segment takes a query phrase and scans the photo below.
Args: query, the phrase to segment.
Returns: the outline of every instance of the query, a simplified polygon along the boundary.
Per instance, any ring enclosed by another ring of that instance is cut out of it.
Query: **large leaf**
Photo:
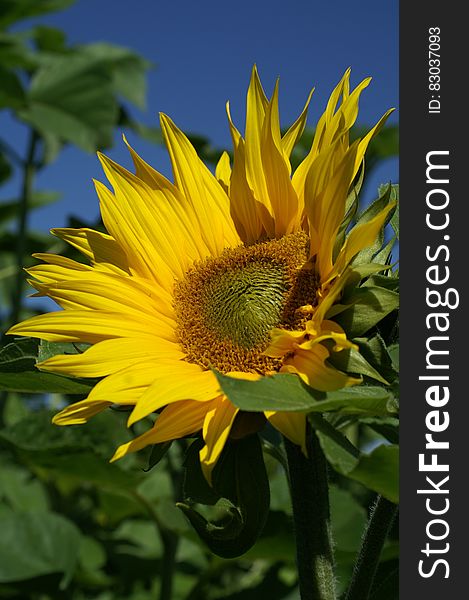
[[[0,538],[0,582],[13,582],[53,573],[64,573],[61,588],[65,587],[74,572],[79,554],[81,535],[78,529],[72,522],[57,514],[49,512],[25,513],[13,513],[0,515],[0,530],[2,534]]]
[[[281,374],[265,377],[257,381],[248,381],[234,378],[216,373],[218,380],[223,391],[234,404],[243,410],[250,411],[284,411],[317,412],[340,411],[345,414],[382,415],[389,415],[387,406],[392,397],[391,393],[385,388],[376,386],[357,386],[330,392],[320,392],[305,385],[295,374]]]
[[[112,142],[112,130],[117,120],[118,112],[117,105],[113,95],[112,77],[108,70],[86,55],[77,53],[69,55],[51,55],[34,77],[28,94],[28,107],[18,113],[21,118],[39,130],[51,133],[63,140],[75,144],[85,150],[91,152],[99,148],[109,146]]]
[[[123,96],[136,105],[141,108],[145,108],[146,88],[145,72],[150,66],[149,62],[128,48],[122,47],[107,43],[99,42],[100,43],[89,44],[79,48],[81,54],[88,57],[97,65],[103,66],[111,75],[113,89],[115,93]]]

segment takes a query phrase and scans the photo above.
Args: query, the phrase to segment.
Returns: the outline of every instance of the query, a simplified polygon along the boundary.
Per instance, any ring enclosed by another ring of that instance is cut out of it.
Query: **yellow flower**
[[[245,137],[235,128],[227,109],[234,150],[233,165],[226,153],[221,157],[214,176],[199,158],[188,139],[165,114],[161,116],[161,126],[174,174],[174,184],[152,168],[129,147],[135,166],[135,175],[100,154],[100,159],[113,191],[96,181],[106,234],[88,229],[56,229],[51,232],[79,250],[91,264],[82,264],[61,256],[45,254],[35,255],[45,263],[28,269],[38,295],[52,297],[63,310],[35,317],[12,327],[10,333],[41,338],[54,342],[79,342],[92,344],[84,353],[55,356],[37,365],[39,369],[69,376],[102,378],[86,399],[68,406],[53,418],[57,425],[79,424],[113,404],[132,406],[128,426],[159,411],[152,429],[116,450],[113,460],[152,444],[202,432],[205,444],[199,455],[207,479],[229,436],[238,437],[259,429],[267,419],[285,436],[305,449],[305,414],[267,411],[262,415],[241,412],[222,393],[212,368],[236,378],[256,379],[278,372],[297,373],[307,384],[319,390],[333,390],[360,382],[326,364],[330,350],[321,342],[333,339],[335,352],[353,346],[341,328],[325,316],[340,296],[347,268],[354,255],[374,241],[391,207],[363,225],[356,226],[336,253],[333,248],[345,214],[347,196],[362,164],[367,146],[390,112],[363,138],[349,144],[349,131],[357,117],[359,96],[370,80],[366,79],[350,92],[348,70],[333,92],[317,127],[311,150],[292,175],[289,157],[304,128],[310,96],[302,113],[283,136],[279,126],[278,85],[268,101],[254,67],[248,91]]]

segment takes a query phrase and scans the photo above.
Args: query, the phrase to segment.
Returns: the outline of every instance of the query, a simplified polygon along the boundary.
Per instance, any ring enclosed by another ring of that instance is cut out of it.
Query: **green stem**
[[[354,569],[351,582],[345,600],[367,600],[371,590],[382,549],[391,527],[397,511],[398,506],[379,495],[371,513],[370,518],[363,539],[362,544]]]
[[[327,472],[327,464],[316,434],[308,428],[307,438],[308,442],[308,457],[306,457],[298,446],[284,438],[288,462],[296,542],[299,584],[301,600],[335,600],[334,566],[331,537]]]
[[[23,164],[22,187],[18,211],[18,221],[16,247],[16,280],[12,300],[12,307],[10,320],[12,324],[18,322],[21,313],[24,278],[24,260],[26,248],[27,229],[28,221],[28,208],[31,202],[33,190],[33,184],[36,171],[35,157],[39,135],[33,130],[31,130],[28,145],[26,158]]]
[[[155,524],[163,546],[163,553],[160,576],[160,587],[159,600],[172,600],[173,580],[178,539],[176,535],[164,525],[150,502],[142,495],[137,491],[133,491],[132,495],[146,510],[150,518]]]

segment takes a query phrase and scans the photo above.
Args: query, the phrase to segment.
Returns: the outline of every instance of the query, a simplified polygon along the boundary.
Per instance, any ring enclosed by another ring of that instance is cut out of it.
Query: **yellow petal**
[[[269,213],[272,214],[266,179],[263,169],[261,144],[262,146],[262,133],[268,102],[264,92],[255,65],[252,71],[250,83],[247,96],[245,142],[245,150],[246,172],[247,181],[254,194],[255,199],[266,207]]]
[[[204,403],[192,401],[180,401],[166,407],[157,418],[153,428],[131,441],[118,447],[110,462],[117,460],[130,453],[135,452],[151,444],[157,444],[181,438],[188,435],[194,434],[202,428],[206,413],[212,407],[213,402]]]
[[[245,143],[232,121],[228,102],[226,108],[234,149],[234,159],[229,191],[231,202],[231,209],[234,222],[241,238],[246,243],[251,244],[262,238],[265,232],[269,238],[274,235],[274,224],[273,219],[266,207],[257,200],[247,180]]]
[[[71,404],[55,415],[52,420],[53,423],[60,426],[82,424],[86,423],[89,419],[109,407],[113,403],[108,401],[97,402],[86,399],[81,401]]]
[[[306,443],[306,416],[304,413],[296,412],[280,412],[266,411],[265,414],[270,423],[287,438],[293,443],[301,447],[302,450],[305,455],[307,454]]]
[[[160,339],[143,339],[117,338],[100,342],[92,346],[82,353],[54,356],[36,365],[39,369],[60,374],[78,377],[104,377],[137,363],[153,361],[157,365],[159,360],[164,359],[180,360],[185,357],[176,343]]]
[[[286,359],[281,371],[297,373],[311,387],[320,391],[333,391],[348,386],[360,383],[361,379],[353,378],[324,363],[329,356],[329,351],[323,346],[318,344],[307,350],[297,350],[293,357]]]
[[[198,157],[194,148],[188,139],[176,126],[170,118],[163,114],[160,117],[162,130],[171,160],[176,185],[183,194],[188,204],[192,206],[200,227],[200,233],[212,256],[219,256],[225,247],[232,247],[238,245],[240,241],[229,212],[229,199],[223,189],[209,170]]]
[[[206,415],[203,426],[203,437],[206,445],[200,451],[200,458],[202,470],[208,482],[210,483],[212,471],[225,445],[235,418],[239,410],[224,396],[220,396]]]
[[[275,236],[279,238],[292,233],[295,225],[299,220],[298,213],[299,205],[298,198],[290,180],[290,170],[284,156],[281,141],[278,102],[278,83],[277,81],[272,98],[267,108],[261,135],[261,148],[262,168],[265,175],[266,187],[273,217],[275,222]]]
[[[97,383],[88,396],[87,400],[95,402],[111,402],[116,404],[129,405],[135,405],[138,400],[154,381],[155,377],[155,373],[158,369],[159,365],[157,361],[151,360],[146,362],[141,362],[130,366],[106,377]]]
[[[228,154],[225,150],[221,156],[216,166],[215,172],[215,176],[224,189],[227,194],[229,193],[230,184],[232,169],[231,171],[230,158]]]
[[[126,250],[130,266],[136,274],[153,279],[167,289],[171,289],[175,277],[181,279],[192,263],[191,257],[192,253],[189,249],[192,245],[191,236],[185,228],[180,227],[180,220],[167,202],[163,192],[152,189],[141,180],[106,157],[99,155],[107,177],[114,188],[114,195],[104,186],[96,181],[96,187],[101,203],[101,209],[103,220],[108,230]]]
[[[127,257],[124,250],[112,236],[86,228],[79,229],[69,228],[57,228],[51,229],[51,233],[73,246],[89,258],[94,266],[117,273],[124,272],[129,273],[129,265]]]
[[[178,342],[173,328],[155,317],[150,325],[149,319],[135,319],[129,316],[123,317],[122,313],[113,313],[105,311],[75,310],[65,310],[32,317],[14,326],[6,333],[36,337],[54,342],[83,342],[93,344],[108,339],[122,337],[136,338],[134,337],[154,338],[156,332],[158,337],[174,342]]]
[[[305,189],[305,210],[309,221],[316,234],[311,240],[311,255],[317,255],[317,264],[320,275],[321,281],[325,281],[332,268],[332,254],[337,232],[345,214],[345,204],[349,189],[353,179],[353,172],[358,144],[354,143],[336,168],[333,167],[334,153],[329,153],[329,159],[325,166],[331,173],[330,178],[324,185],[322,189],[317,185],[318,175],[317,160],[314,164],[306,180]]]
[[[205,402],[211,400],[220,394],[220,389],[216,378],[212,371],[203,371],[200,366],[182,361],[169,361],[165,364],[156,365],[154,369],[154,378],[152,384],[139,400],[128,420],[128,426],[145,417],[166,405],[183,400],[193,400]]]
[[[288,159],[296,143],[301,136],[305,128],[308,109],[314,91],[314,87],[309,94],[302,112],[295,122],[291,126],[283,136],[282,139],[282,147],[285,158]]]
[[[136,319],[153,323],[155,318],[166,323],[169,327],[176,328],[176,322],[168,314],[174,316],[170,305],[166,306],[151,295],[150,290],[141,289],[136,285],[132,285],[132,279],[97,277],[92,273],[88,279],[82,279],[62,281],[46,284],[32,283],[41,295],[46,295],[58,302],[63,308],[72,309],[79,309],[101,310],[109,312],[122,313],[123,317],[130,316]]]

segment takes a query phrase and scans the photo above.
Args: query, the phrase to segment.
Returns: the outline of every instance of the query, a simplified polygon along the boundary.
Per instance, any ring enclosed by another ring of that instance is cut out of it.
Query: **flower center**
[[[220,339],[230,340],[234,343],[246,349],[252,349],[265,340],[270,330],[279,323],[284,297],[287,287],[285,266],[274,262],[256,260],[244,266],[237,266],[220,272],[208,279],[203,288],[203,294],[205,298],[205,304],[202,308],[204,314],[206,326],[219,335]]]
[[[270,331],[275,327],[294,328],[300,326],[304,316],[299,314],[298,309],[307,304],[315,305],[317,284],[316,274],[307,261],[309,240],[303,231],[279,239],[225,250],[219,258],[208,258],[195,264],[185,275],[184,279],[175,284],[174,297],[178,337],[188,360],[206,368],[213,367],[223,372],[236,371],[265,373],[278,370],[282,362],[262,354],[268,345]]]

